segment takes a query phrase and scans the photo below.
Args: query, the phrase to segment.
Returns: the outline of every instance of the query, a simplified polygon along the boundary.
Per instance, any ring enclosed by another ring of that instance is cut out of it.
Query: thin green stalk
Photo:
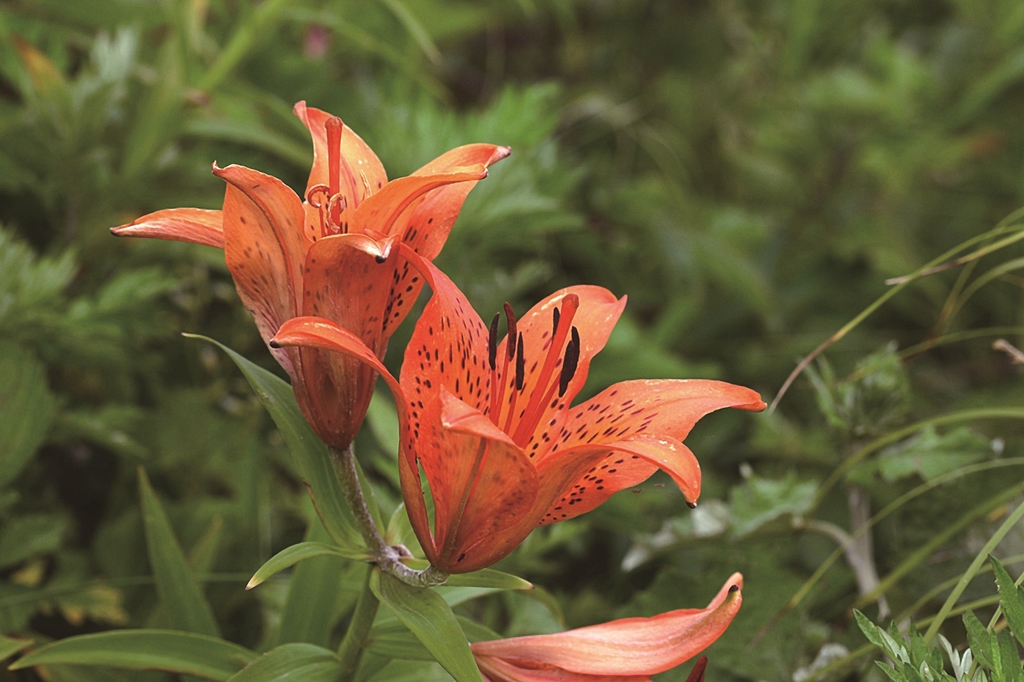
[[[886,576],[872,592],[862,597],[854,604],[854,608],[861,608],[875,599],[933,554],[936,550],[975,521],[1024,492],[1024,483],[1020,483],[1004,490],[996,496],[985,500],[966,513],[956,522],[945,528],[926,543],[916,550],[895,569]],[[978,569],[970,570],[965,575],[968,583]],[[958,597],[959,593],[955,590],[951,597]]]
[[[361,591],[356,604],[345,635],[338,649],[338,655],[342,665],[341,682],[348,682],[353,679],[361,661],[364,648],[378,610],[379,602],[369,587],[370,577],[374,569],[368,567]]]
[[[333,447],[329,448],[332,464],[343,494],[349,504],[358,528],[377,566],[405,583],[419,587],[429,587],[444,583],[448,577],[446,573],[430,566],[423,570],[411,569],[402,562],[402,558],[408,558],[408,554],[396,547],[389,546],[382,537],[374,521],[359,481],[353,446],[350,444],[346,449],[340,450]]]
[[[955,255],[978,243],[992,238],[1010,229],[1009,221],[1018,219],[1024,212],[1017,211],[1002,222],[994,229],[963,242],[934,259],[911,274],[893,281],[895,286],[886,292],[801,360],[782,386],[768,408],[768,413],[772,413],[781,399],[798,376],[809,366],[811,362],[829,347],[841,339],[890,299],[915,280],[936,271],[936,268],[943,267]],[[995,243],[971,253],[955,261],[957,265],[973,261],[982,256],[1024,238],[1024,229],[1018,228],[1015,233]]]
[[[971,564],[945,602],[924,636],[925,642],[930,642],[937,632],[939,628],[952,610],[956,602],[987,559],[989,555],[1010,530],[1024,515],[1024,503],[1022,503],[1004,522],[988,541]],[[1014,486],[1019,489],[1022,486]]]

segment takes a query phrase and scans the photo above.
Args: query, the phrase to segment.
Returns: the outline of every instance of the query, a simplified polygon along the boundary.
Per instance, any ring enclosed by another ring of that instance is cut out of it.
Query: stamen
[[[493,424],[498,425],[507,381],[510,360],[515,354],[517,337],[516,336],[516,317],[510,304],[506,301],[503,306],[506,317],[508,332],[506,337],[507,351],[504,355],[503,365],[500,375],[495,372],[497,357],[497,324],[500,313],[496,315],[491,328],[491,336],[494,340],[493,345],[494,358],[491,363],[492,370],[491,385],[491,401],[490,416]]]
[[[489,365],[492,372],[496,370],[497,341],[498,325],[500,318],[500,313],[495,313],[491,323],[489,331],[488,350],[488,355]]]
[[[569,384],[575,373],[577,368],[580,351],[580,340],[577,328],[574,325],[571,330],[571,339],[567,345],[564,358],[559,381],[559,397],[564,396]]]
[[[359,172],[361,177],[364,188],[364,192],[363,197],[364,200],[371,195],[372,189],[369,181],[364,171],[361,168]]]
[[[506,314],[507,324],[507,337],[508,341],[507,352],[507,357],[510,359],[516,355],[516,328],[516,318],[510,303],[504,302],[504,310]]]
[[[523,337],[520,331],[518,338],[519,353],[516,359],[516,372],[515,383],[517,391],[522,391],[523,389],[525,374],[525,350],[523,344]]]
[[[512,436],[512,440],[522,448],[528,443],[544,414],[556,388],[560,386],[560,380],[552,380],[555,367],[562,355],[562,350],[570,333],[571,323],[579,306],[579,297],[575,294],[567,294],[562,299],[558,319],[558,325],[555,329],[547,349],[547,354],[542,367],[532,384],[528,404]]]

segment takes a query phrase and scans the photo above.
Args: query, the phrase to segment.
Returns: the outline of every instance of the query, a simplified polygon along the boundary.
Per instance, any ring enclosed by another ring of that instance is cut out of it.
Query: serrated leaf
[[[139,468],[139,485],[148,554],[156,585],[157,593],[171,624],[177,629],[215,637],[220,634],[211,608],[197,582],[165,514],[149,482],[144,470]]]
[[[965,427],[955,429],[940,436],[932,426],[922,430],[919,436],[882,453],[877,460],[878,469],[883,479],[890,483],[914,475],[919,475],[926,481],[931,481],[951,471],[991,455],[992,451],[989,441]]]
[[[968,611],[963,615],[963,620],[967,634],[969,646],[979,664],[990,670],[994,669],[994,660],[992,653],[995,649],[994,635],[982,624],[972,611]]]
[[[351,560],[364,561],[371,558],[367,552],[353,552],[337,546],[316,542],[302,542],[284,549],[261,566],[247,584],[246,589],[250,589],[260,584],[275,574],[304,560],[315,557],[324,556],[335,556]]]
[[[420,641],[441,665],[459,682],[481,682],[482,678],[469,648],[467,640],[448,604],[434,591],[428,588],[413,587],[375,569],[371,575],[370,586],[375,596],[391,610]]]
[[[811,481],[799,481],[795,473],[791,472],[783,479],[775,480],[765,479],[752,475],[747,478],[745,485],[733,489],[730,498],[730,509],[733,522],[732,532],[738,537],[746,536],[767,524],[786,515],[798,515],[807,511],[813,502],[818,485]]]
[[[227,353],[240,369],[273,419],[288,444],[304,483],[309,487],[318,514],[334,541],[347,550],[355,553],[366,548],[357,529],[332,467],[327,446],[320,441],[306,422],[296,402],[291,388],[287,382],[249,361],[229,348],[212,339],[196,335],[185,335],[213,343]]]
[[[228,680],[232,682],[336,682],[342,672],[340,661],[334,652],[311,644],[301,643],[288,643],[280,646],[262,655]]]
[[[1000,603],[1006,619],[1013,634],[1019,642],[1024,642],[1024,591],[1016,585],[1003,566],[994,556],[988,557],[992,565],[999,591]]]
[[[68,664],[77,665],[94,665],[136,670],[160,670],[192,675],[215,681],[226,681],[258,656],[248,649],[221,639],[192,633],[164,630],[121,630],[73,637],[53,642],[21,658],[12,665],[10,669],[22,669],[38,665]]]
[[[30,353],[16,344],[5,343],[0,345],[0,488],[10,484],[20,473],[44,441],[47,431],[57,412],[57,401],[48,388],[45,367]]]
[[[1022,682],[1024,678],[1022,674],[1021,660],[1018,651],[1018,647],[1012,636],[1004,631],[997,634],[1002,673],[1002,679],[1006,682]]]

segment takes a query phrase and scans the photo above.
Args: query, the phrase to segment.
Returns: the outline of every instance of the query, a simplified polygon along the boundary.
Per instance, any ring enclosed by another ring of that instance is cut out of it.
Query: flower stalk
[[[353,446],[351,442],[346,448],[340,449],[333,447],[329,448],[332,464],[343,494],[349,504],[358,528],[375,563],[381,570],[390,574],[405,583],[418,587],[429,587],[442,584],[447,580],[448,574],[431,565],[422,570],[411,569],[402,562],[402,558],[410,558],[404,547],[387,545],[374,522],[359,480]]]

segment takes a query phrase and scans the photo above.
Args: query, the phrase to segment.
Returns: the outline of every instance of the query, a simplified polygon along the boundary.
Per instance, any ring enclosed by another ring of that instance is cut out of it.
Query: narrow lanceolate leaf
[[[481,682],[482,679],[464,634],[450,607],[436,592],[428,588],[413,587],[375,569],[370,580],[371,589],[381,602],[387,605],[443,667],[459,682]]]
[[[230,678],[230,682],[337,682],[342,671],[339,659],[334,652],[314,645],[301,643],[290,643],[282,645],[259,657],[242,670]]]
[[[1018,641],[1024,642],[1024,591],[1016,585],[1001,563],[994,557],[990,555],[990,561],[993,567],[999,591],[1001,607],[1012,632]]]
[[[21,669],[39,665],[93,665],[136,670],[159,670],[197,676],[205,679],[224,682],[258,657],[255,653],[238,645],[213,637],[182,632],[161,630],[123,630],[73,637],[51,643],[21,658],[12,665],[10,669]]]
[[[371,558],[365,551],[353,551],[333,545],[316,542],[303,542],[291,546],[280,552],[265,563],[253,576],[245,588],[250,589],[258,585],[277,573],[306,559],[327,555],[356,560],[367,560]]]
[[[197,335],[185,335],[191,338],[199,338],[215,344],[227,353],[240,369],[273,419],[288,444],[303,480],[310,489],[317,512],[334,541],[348,550],[359,551],[365,547],[334,473],[327,448],[318,438],[306,422],[295,400],[291,387],[284,381],[270,372],[256,365],[217,341]]]
[[[422,644],[401,622],[389,620],[375,625],[370,634],[367,644],[367,651],[394,659],[435,661],[435,659]],[[481,625],[458,615],[457,620],[467,638],[472,642],[499,639],[500,635]]]
[[[12,655],[29,647],[34,643],[33,640],[25,639],[16,639],[0,636],[0,661],[4,660]]]
[[[292,573],[284,606],[282,610],[279,629],[275,643],[280,644],[296,642],[308,643],[326,647],[330,644],[333,628],[341,615],[341,583],[345,580],[347,571],[352,570],[353,564],[336,556],[325,555],[305,561],[298,565]],[[305,537],[306,542],[331,543],[331,538],[318,518],[312,518]]]
[[[451,575],[445,584],[454,587],[472,587],[493,588],[505,590],[530,590],[535,587],[532,583],[516,576],[493,569],[483,569],[472,573]]]
[[[994,634],[987,630],[973,612],[968,611],[963,615],[963,620],[967,634],[969,646],[978,662],[988,669],[993,669],[997,658],[992,654],[997,648]]]
[[[144,470],[139,468],[139,484],[148,554],[156,585],[158,595],[174,629],[217,637],[219,632],[213,613],[172,530],[169,522],[149,482]]]
[[[50,392],[47,385],[45,367],[27,351],[16,344],[0,344],[0,489],[12,482],[22,470],[42,443],[56,412],[56,399]]]

